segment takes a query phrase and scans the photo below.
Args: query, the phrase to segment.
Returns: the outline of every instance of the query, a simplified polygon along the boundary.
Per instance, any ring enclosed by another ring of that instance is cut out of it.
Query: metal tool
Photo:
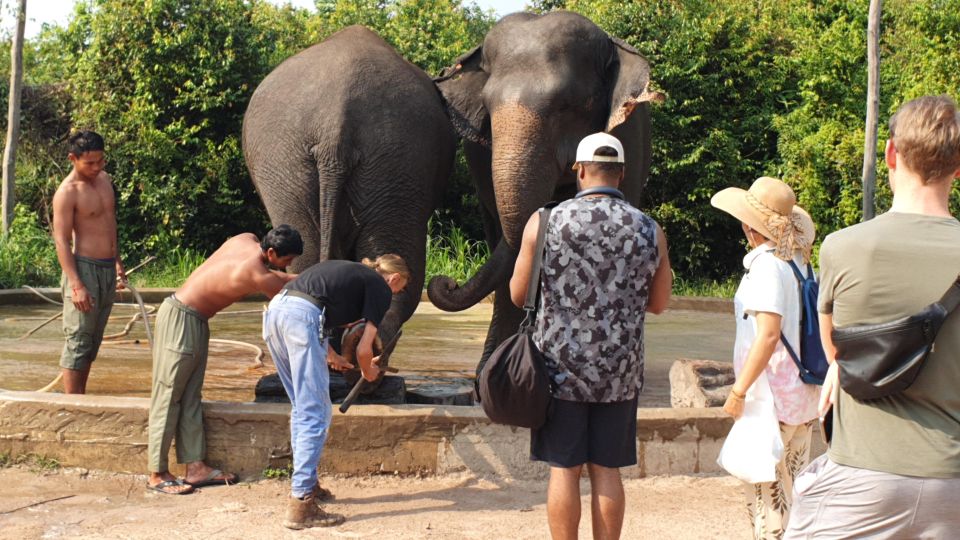
[[[339,411],[345,414],[359,394],[364,385],[368,382],[361,376],[354,385],[350,392],[339,406]],[[379,357],[381,363],[385,363],[389,358],[396,346],[402,334],[402,328],[384,347]],[[398,372],[396,368],[385,367],[381,371],[392,372]]]

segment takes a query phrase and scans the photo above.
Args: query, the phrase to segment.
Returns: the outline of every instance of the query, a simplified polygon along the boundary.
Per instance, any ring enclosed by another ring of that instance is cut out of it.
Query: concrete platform
[[[491,424],[479,407],[415,405],[382,406],[362,404],[341,415],[335,409],[331,431],[320,468],[322,472],[355,475],[384,473],[429,475],[465,471],[477,474],[519,479],[545,479],[548,467],[528,460],[528,430]],[[56,458],[61,464],[126,473],[145,473],[149,399],[139,398],[51,394],[0,390],[0,451],[16,455],[31,453]],[[691,409],[638,408],[638,467],[623,469],[626,477],[720,472],[715,460],[733,421],[719,409]],[[266,467],[285,465],[289,460],[289,408],[288,404],[204,402],[209,462],[249,478],[258,477]],[[814,445],[813,456],[823,452],[822,445]],[[175,453],[171,450],[171,463],[175,463]]]

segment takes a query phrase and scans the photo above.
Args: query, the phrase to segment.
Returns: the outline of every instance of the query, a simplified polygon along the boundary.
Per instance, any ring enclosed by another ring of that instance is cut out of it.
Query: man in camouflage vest
[[[534,340],[547,359],[556,384],[553,411],[544,426],[531,432],[531,458],[551,465],[547,506],[549,526],[554,539],[576,538],[581,511],[579,487],[582,466],[586,463],[591,483],[593,537],[598,538],[619,538],[626,504],[619,468],[636,464],[636,402],[643,383],[644,344],[643,335],[645,312],[662,313],[669,300],[672,281],[665,234],[654,220],[625,201],[617,189],[624,174],[624,152],[620,141],[605,132],[585,137],[578,146],[575,166],[580,191],[575,198],[558,204],[549,216],[541,275],[541,296]],[[538,212],[528,220],[510,286],[512,301],[519,306],[523,304],[531,272],[539,223]]]

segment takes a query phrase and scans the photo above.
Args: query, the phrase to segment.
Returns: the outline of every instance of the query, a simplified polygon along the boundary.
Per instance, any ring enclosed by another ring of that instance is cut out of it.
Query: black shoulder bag
[[[517,333],[507,339],[495,349],[478,375],[478,392],[483,410],[493,422],[520,427],[539,428],[546,421],[551,401],[551,380],[542,354],[533,342],[532,333],[536,319],[541,270],[547,225],[553,204],[540,209],[540,221],[535,252],[524,307],[525,315]]]
[[[836,357],[839,367],[839,378],[841,387],[854,398],[861,400],[876,399],[903,391],[913,383],[933,347],[937,333],[948,316],[960,303],[960,275],[938,302],[932,303],[916,314],[889,322],[833,329],[831,336],[837,351]]]

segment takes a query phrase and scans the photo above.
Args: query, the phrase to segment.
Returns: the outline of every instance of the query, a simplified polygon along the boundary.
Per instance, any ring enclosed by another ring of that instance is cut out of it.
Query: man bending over
[[[229,239],[189,276],[185,283],[171,296],[164,300],[157,314],[153,347],[153,381],[149,422],[148,464],[150,473],[148,485],[151,489],[168,494],[186,494],[201,486],[227,484],[236,481],[236,476],[210,467],[204,461],[206,452],[201,403],[201,392],[207,360],[209,333],[208,320],[220,311],[251,293],[260,292],[271,298],[295,276],[271,268],[285,269],[303,250],[303,243],[299,233],[287,225],[281,225],[271,231],[260,242],[252,233],[244,233]],[[175,434],[177,441],[177,461],[187,464],[185,480],[176,479],[168,470],[168,452]]]

